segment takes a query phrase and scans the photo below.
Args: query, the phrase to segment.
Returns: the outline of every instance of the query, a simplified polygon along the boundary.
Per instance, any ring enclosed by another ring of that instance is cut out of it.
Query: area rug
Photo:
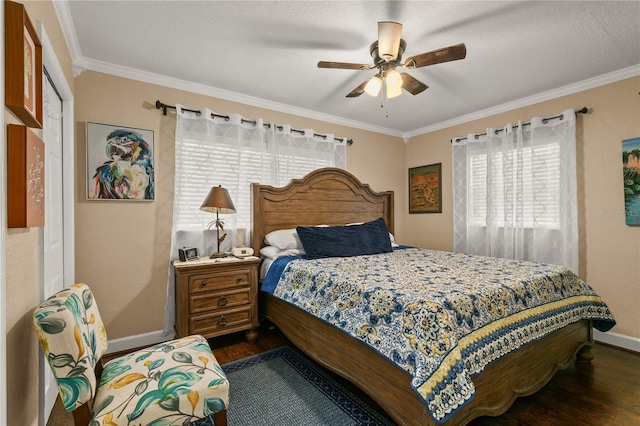
[[[322,368],[291,346],[284,346],[273,350],[222,365],[230,383],[230,404],[227,414],[229,426],[255,426],[264,425],[309,426],[332,425],[340,426],[357,425],[395,425],[380,410],[362,399],[349,390]]]

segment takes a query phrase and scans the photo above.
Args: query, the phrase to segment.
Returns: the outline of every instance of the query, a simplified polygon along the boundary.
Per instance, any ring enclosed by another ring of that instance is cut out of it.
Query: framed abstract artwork
[[[35,30],[22,4],[9,1],[5,1],[5,104],[27,127],[42,128],[43,113],[42,82],[43,75],[42,56],[42,47]]]
[[[630,226],[640,226],[640,138],[622,140],[623,177],[625,206],[625,212],[626,224]]]
[[[86,122],[87,181],[87,200],[112,200],[151,201],[155,200],[154,165],[153,161],[154,147],[154,131],[107,124]]]
[[[409,213],[442,213],[442,192],[441,169],[441,163],[440,163],[411,168],[409,170]]]
[[[27,127],[22,125],[8,124],[7,129],[7,224],[9,228],[44,227],[45,213],[45,147],[41,139]]]

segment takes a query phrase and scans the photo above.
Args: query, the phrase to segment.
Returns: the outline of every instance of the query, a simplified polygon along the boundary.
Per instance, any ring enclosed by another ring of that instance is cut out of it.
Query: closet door
[[[43,139],[45,146],[45,224],[43,228],[43,263],[44,261],[42,301],[64,288],[64,260],[65,252],[64,248],[63,195],[63,124],[62,120],[63,102],[46,72],[43,77]],[[47,361],[43,360],[42,379],[44,395],[44,419],[48,419],[58,394],[58,388]]]

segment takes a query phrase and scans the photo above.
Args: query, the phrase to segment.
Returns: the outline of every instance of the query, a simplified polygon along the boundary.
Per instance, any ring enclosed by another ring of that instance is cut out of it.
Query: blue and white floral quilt
[[[505,259],[474,256],[414,248],[408,248],[390,253],[362,256],[309,260],[298,257],[276,261],[265,280],[275,284],[274,295],[341,329],[372,347],[413,376],[412,386],[424,400],[434,420],[444,422],[459,408],[472,399],[475,391],[472,377],[482,372],[487,365],[526,344],[581,319],[591,319],[598,330],[605,331],[616,325],[612,315],[604,302],[592,289],[569,270],[560,266]],[[270,276],[273,271],[282,273],[279,279]]]

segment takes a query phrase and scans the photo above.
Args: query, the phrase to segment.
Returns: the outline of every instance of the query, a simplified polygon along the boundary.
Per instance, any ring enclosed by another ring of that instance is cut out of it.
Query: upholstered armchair
[[[102,366],[101,358],[107,347],[107,334],[91,290],[86,284],[77,284],[59,292],[37,307],[33,316],[35,331],[57,382],[60,397],[66,410],[73,412],[76,425],[165,425],[210,423],[209,418],[213,418],[216,426],[225,426],[229,384],[225,374],[216,360],[207,342],[202,336],[194,335],[152,346],[110,361]]]

